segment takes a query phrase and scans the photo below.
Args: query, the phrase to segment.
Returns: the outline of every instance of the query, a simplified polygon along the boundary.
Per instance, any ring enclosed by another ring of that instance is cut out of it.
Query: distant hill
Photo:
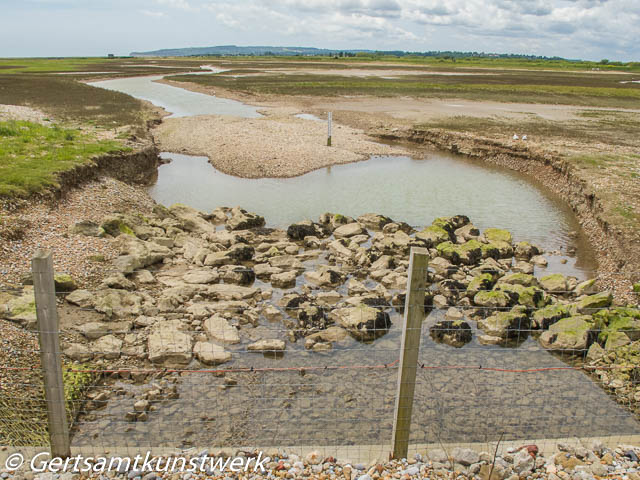
[[[369,50],[336,50],[322,49],[307,47],[286,47],[264,46],[248,46],[244,47],[232,45],[226,45],[224,46],[200,47],[185,48],[165,49],[143,52],[131,52],[130,56],[140,57],[155,56],[153,57],[176,56],[197,56],[220,55],[276,55],[285,56],[308,55],[326,55],[335,54],[342,52],[352,54],[360,52],[366,52]]]

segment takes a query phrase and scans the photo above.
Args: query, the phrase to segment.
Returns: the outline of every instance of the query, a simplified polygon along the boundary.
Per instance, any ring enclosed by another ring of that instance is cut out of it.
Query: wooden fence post
[[[61,457],[66,458],[70,456],[70,441],[66,410],[61,360],[58,319],[57,315],[52,252],[38,250],[32,260],[32,267],[36,308],[40,347],[41,365],[44,380],[45,398],[47,407],[48,427],[52,457]]]
[[[328,133],[327,146],[331,147],[332,145],[332,112],[328,112]]]
[[[393,428],[393,457],[398,459],[407,457],[408,451],[410,430],[420,343],[422,322],[425,316],[424,311],[424,304],[428,261],[429,257],[427,249],[415,247],[411,249],[407,289],[404,313],[404,325],[401,344],[400,359]]]

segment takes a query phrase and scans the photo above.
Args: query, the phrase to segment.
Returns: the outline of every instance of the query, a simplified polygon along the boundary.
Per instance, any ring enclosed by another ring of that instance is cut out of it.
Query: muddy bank
[[[611,226],[605,215],[605,208],[596,191],[576,167],[556,153],[525,145],[510,145],[489,139],[439,130],[419,130],[411,129],[390,133],[379,133],[378,137],[388,141],[407,141],[422,145],[427,145],[460,154],[527,174],[534,182],[538,182],[548,188],[567,202],[574,212],[596,253],[600,273],[599,280],[602,287],[614,290],[616,297],[632,301],[636,300],[631,294],[632,282],[637,281],[640,276],[640,243],[634,233]]]

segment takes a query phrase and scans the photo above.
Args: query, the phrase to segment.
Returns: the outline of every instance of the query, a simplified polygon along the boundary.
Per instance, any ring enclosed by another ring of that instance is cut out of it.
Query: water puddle
[[[297,118],[298,118],[306,120],[322,122],[326,121],[312,114],[305,113],[301,113],[299,114],[293,115]]]

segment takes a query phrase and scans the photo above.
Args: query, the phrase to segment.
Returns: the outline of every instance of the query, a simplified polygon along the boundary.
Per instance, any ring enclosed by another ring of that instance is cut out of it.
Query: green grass
[[[168,77],[172,80],[228,89],[253,94],[295,95],[336,97],[341,96],[397,97],[432,98],[455,98],[482,101],[559,104],[621,108],[640,108],[640,86],[636,84],[624,84],[619,82],[629,78],[625,75],[600,75],[566,72],[524,72],[496,70],[479,72],[475,75],[439,75],[431,74],[409,75],[391,79],[372,76],[364,77],[307,74],[302,71],[298,74],[269,74],[238,77],[222,74],[197,76],[177,75]]]
[[[57,173],[74,168],[76,166],[89,162],[93,156],[126,149],[119,143],[114,141],[98,140],[77,130],[54,126],[50,127],[23,121],[0,122],[0,196],[12,196],[25,197],[29,195],[57,185]]]

